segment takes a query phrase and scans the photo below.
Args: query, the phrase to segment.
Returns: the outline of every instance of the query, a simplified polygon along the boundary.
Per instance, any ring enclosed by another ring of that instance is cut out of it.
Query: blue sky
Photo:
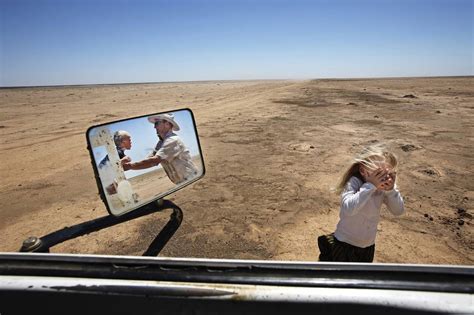
[[[176,1],[48,0],[0,0],[0,86],[23,86],[147,82],[210,80],[335,78],[422,76],[473,75],[473,0],[438,0],[308,1],[290,0],[236,1],[228,0]]]

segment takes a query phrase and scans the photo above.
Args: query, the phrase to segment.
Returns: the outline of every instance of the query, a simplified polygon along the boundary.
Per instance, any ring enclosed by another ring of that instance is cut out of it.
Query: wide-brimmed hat
[[[148,121],[151,123],[155,124],[157,121],[161,120],[165,120],[169,122],[173,125],[173,130],[175,131],[179,131],[180,129],[179,125],[177,123],[174,119],[174,118],[173,114],[159,114],[161,115],[152,116],[148,117]]]

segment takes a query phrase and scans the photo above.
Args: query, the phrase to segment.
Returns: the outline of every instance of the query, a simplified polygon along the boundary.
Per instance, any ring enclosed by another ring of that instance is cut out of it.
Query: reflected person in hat
[[[185,145],[179,136],[173,132],[181,129],[172,114],[162,114],[148,117],[148,121],[154,125],[159,140],[155,148],[148,158],[143,160],[131,163],[123,163],[124,170],[137,170],[149,168],[161,164],[168,177],[173,183],[178,184],[193,178],[198,174],[197,169],[192,161],[189,150]]]

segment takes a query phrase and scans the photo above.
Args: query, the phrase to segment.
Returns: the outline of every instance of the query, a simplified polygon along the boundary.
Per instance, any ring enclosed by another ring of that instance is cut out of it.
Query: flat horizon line
[[[382,80],[405,79],[418,79],[429,78],[433,79],[440,78],[472,78],[474,75],[450,75],[446,76],[417,76],[371,77],[345,77],[323,78],[308,78],[292,79],[288,78],[274,79],[246,79],[212,80],[201,80],[179,81],[159,81],[137,82],[102,83],[72,84],[37,85],[9,86],[0,86],[0,90],[5,89],[16,89],[39,88],[53,88],[76,87],[112,86],[127,85],[142,85],[165,84],[170,84],[205,83],[234,82],[268,81],[340,81],[363,80]]]

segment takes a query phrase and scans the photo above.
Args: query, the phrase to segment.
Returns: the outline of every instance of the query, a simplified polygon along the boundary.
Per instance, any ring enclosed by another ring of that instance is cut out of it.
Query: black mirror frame
[[[180,108],[173,110],[149,114],[121,119],[91,126],[87,129],[86,133],[87,149],[89,153],[94,175],[99,192],[100,197],[110,215],[119,216],[136,210],[144,206],[148,205],[169,195],[191,184],[204,177],[206,171],[204,159],[202,151],[195,118],[194,114],[190,108]],[[105,193],[105,190],[103,186],[95,160],[89,135],[92,129],[114,123],[117,123],[133,119],[137,119],[161,114],[165,114],[178,112],[179,111],[187,111],[190,113],[192,120],[198,148],[201,160],[202,169],[202,173],[194,178],[169,190],[166,192],[158,195],[146,203],[141,204],[134,208],[123,212],[118,215],[113,213],[109,206]]]

